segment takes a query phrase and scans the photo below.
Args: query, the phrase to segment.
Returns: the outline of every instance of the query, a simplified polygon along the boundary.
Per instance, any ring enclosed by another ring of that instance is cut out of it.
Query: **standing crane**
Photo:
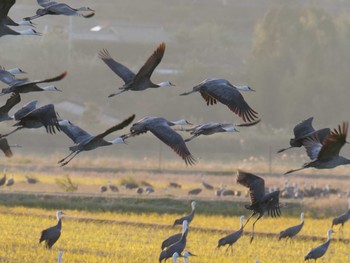
[[[245,208],[249,210],[253,211],[252,215],[248,218],[244,226],[246,225],[253,216],[257,214],[259,215],[253,224],[252,234],[251,237],[250,242],[252,242],[254,238],[254,227],[256,222],[264,215],[266,211],[273,217],[280,216],[281,212],[279,202],[279,195],[280,191],[274,191],[269,193],[265,193],[265,182],[262,178],[250,173],[245,172],[241,170],[237,170],[237,183],[249,188],[250,201],[251,201],[250,205],[246,205]]]
[[[37,18],[41,17],[45,15],[57,15],[76,16],[81,16],[87,18],[94,16],[95,12],[94,10],[86,6],[85,6],[78,8],[73,8],[68,5],[64,3],[60,3],[50,0],[37,0],[38,4],[43,8],[38,9],[37,8],[36,15],[29,17],[24,18],[23,20],[30,21]],[[89,13],[84,14],[85,11]]]
[[[349,197],[348,204],[348,211],[336,217],[332,220],[332,224],[331,229],[332,227],[332,230],[334,225],[339,225],[340,223],[339,231],[341,236],[343,233],[343,229],[344,225],[350,218],[350,199]]]
[[[14,185],[14,181],[15,183],[14,178],[13,174],[12,173],[11,178],[9,178],[6,182],[5,186],[10,186]]]
[[[306,163],[300,168],[287,171],[285,174],[287,174],[307,168],[313,167],[319,169],[329,169],[337,167],[337,166],[350,164],[350,160],[342,156],[339,156],[340,151],[346,142],[347,143],[346,139],[348,131],[348,122],[343,122],[341,126],[340,124],[337,129],[333,129],[329,135],[325,138],[323,144],[320,140],[316,135],[311,136],[306,139],[304,145],[306,149],[307,153],[311,160],[310,162]]]
[[[129,90],[138,91],[144,90],[150,88],[167,87],[174,86],[170,81],[162,82],[155,85],[150,79],[150,78],[154,70],[162,60],[165,50],[165,43],[161,43],[159,46],[148,59],[138,72],[135,75],[130,69],[114,60],[110,55],[108,50],[104,49],[99,52],[99,58],[116,74],[124,81],[124,86],[120,87],[121,91],[113,94],[109,95],[109,98]]]
[[[193,220],[195,213],[196,206],[196,202],[194,201],[191,202],[191,206],[192,210],[191,213],[187,215],[175,220],[173,226],[177,225],[181,225],[185,220],[189,223]]]
[[[176,121],[169,121],[163,118],[159,117],[145,117],[132,125],[130,129],[131,134],[125,135],[126,137],[135,136],[149,131],[155,135],[160,140],[171,148],[185,161],[186,165],[194,165],[196,161],[188,149],[182,137],[175,131],[170,127],[176,125],[186,125],[191,123],[183,119]]]
[[[200,92],[203,98],[206,102],[208,106],[213,105],[217,103],[217,101],[225,105],[233,112],[243,119],[244,122],[251,122],[255,121],[258,117],[257,115],[258,113],[252,109],[244,99],[240,91],[254,91],[251,87],[247,86],[235,86],[225,79],[209,78],[194,87],[192,91],[180,94],[181,96],[190,94],[196,92]]]
[[[90,135],[85,131],[79,127],[74,125],[64,126],[61,127],[62,131],[76,144],[68,149],[70,149],[71,153],[57,163],[61,163],[61,166],[65,166],[78,154],[83,151],[88,151],[96,149],[96,148],[120,143],[124,143],[124,137],[118,137],[111,141],[107,141],[102,138],[115,131],[120,130],[127,126],[132,122],[135,117],[135,114],[126,119],[122,122],[108,129],[104,132],[95,136]],[[66,159],[70,157],[70,159]]]
[[[164,260],[166,261],[167,259],[172,257],[172,255],[176,252],[180,254],[185,249],[186,245],[187,236],[188,232],[188,222],[189,221],[185,220],[182,225],[183,225],[182,234],[180,240],[174,243],[161,252],[159,258],[159,262],[161,262]]]
[[[64,71],[64,72],[54,77],[45,79],[43,80],[25,81],[21,80],[13,82],[9,84],[9,87],[5,88],[3,88],[0,94],[1,95],[2,95],[14,92],[17,93],[42,92],[40,91],[55,91],[62,92],[57,87],[52,85],[44,87],[43,88],[38,86],[37,84],[44,83],[48,83],[62,80],[67,75],[67,71]]]
[[[202,182],[202,186],[206,189],[209,190],[213,190],[214,188],[212,185],[206,182],[205,183],[205,178],[204,174],[201,178]]]
[[[16,31],[12,29],[8,26],[9,24],[8,15],[9,11],[16,1],[14,0],[4,0],[0,1],[0,38],[1,36],[10,35],[41,35],[41,34],[32,29],[29,29],[21,31]]]
[[[234,132],[240,132],[234,127],[236,126],[243,127],[252,126],[260,122],[260,120],[259,120],[249,123],[236,124],[228,123],[216,123],[212,122],[195,126],[191,128],[184,130],[189,132],[192,136],[186,139],[185,138],[185,142],[191,141],[193,139],[201,135],[211,135],[216,133],[229,132],[233,133]]]
[[[240,218],[240,226],[239,230],[232,233],[222,238],[218,241],[218,244],[217,248],[219,248],[222,246],[228,245],[226,252],[227,252],[230,247],[232,253],[232,245],[238,241],[238,239],[240,239],[243,233],[243,227],[244,229],[243,222],[246,216],[242,215]]]
[[[290,227],[280,232],[279,236],[279,240],[281,240],[283,238],[290,238],[290,240],[300,232],[304,224],[304,213],[302,212],[300,216],[301,219],[301,223],[295,226]]]
[[[316,261],[317,259],[323,256],[326,252],[329,246],[331,239],[332,229],[329,229],[328,232],[328,238],[326,242],[314,248],[312,248],[304,258],[304,261],[312,259],[314,259],[316,263]]]
[[[294,136],[295,137],[290,139],[290,147],[284,148],[279,150],[278,153],[280,153],[286,150],[290,149],[294,147],[300,147],[304,145],[304,139],[313,135],[318,136],[319,139],[322,143],[326,137],[330,134],[330,129],[328,128],[319,129],[316,132],[312,125],[313,117],[311,117],[305,120],[304,120],[296,125],[293,130]]]
[[[46,229],[41,232],[40,241],[39,239],[39,244],[44,241],[45,241],[45,247],[49,249],[54,245],[59,238],[61,234],[62,224],[61,218],[64,214],[61,210],[57,211],[56,216],[58,221],[56,225]]]

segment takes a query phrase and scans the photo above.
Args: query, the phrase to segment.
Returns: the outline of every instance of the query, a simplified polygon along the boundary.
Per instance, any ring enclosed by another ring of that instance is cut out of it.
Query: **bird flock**
[[[73,124],[69,120],[61,119],[53,103],[37,107],[38,100],[34,100],[24,105],[12,115],[8,114],[21,100],[26,93],[51,91],[62,92],[54,84],[42,88],[38,84],[62,81],[68,75],[67,71],[49,78],[34,81],[26,78],[18,78],[17,75],[26,73],[20,68],[7,69],[1,66],[0,71],[0,81],[7,85],[1,91],[0,95],[10,95],[4,105],[0,107],[0,122],[7,121],[14,121],[15,130],[0,134],[0,147],[6,157],[12,157],[11,147],[17,147],[8,143],[6,137],[22,129],[35,129],[44,127],[47,133],[54,134],[58,132],[62,132],[73,141],[74,145],[69,147],[70,153],[65,157],[58,161],[59,166],[65,166],[76,157],[79,153],[114,144],[124,143],[132,137],[143,134],[149,131],[161,141],[168,146],[188,165],[194,165],[198,162],[186,144],[201,135],[211,135],[217,133],[239,132],[235,127],[246,127],[257,125],[261,120],[258,113],[247,103],[241,92],[254,92],[255,90],[246,85],[240,86],[231,84],[228,80],[219,78],[208,78],[194,86],[192,90],[178,95],[185,96],[198,92],[209,106],[219,103],[223,104],[235,115],[241,118],[244,122],[237,124],[233,123],[213,122],[194,125],[185,119],[170,121],[163,117],[147,116],[134,123],[134,114],[103,132],[94,136]],[[313,116],[296,125],[294,129],[294,138],[290,139],[290,146],[277,151],[280,153],[294,147],[304,147],[311,161],[298,168],[285,172],[286,175],[306,168],[331,169],[341,165],[350,164],[350,159],[339,155],[341,148],[347,143],[348,122],[344,121],[335,129],[326,128],[315,130],[312,125]],[[246,219],[243,214],[240,219],[240,229],[220,239],[217,248],[228,245],[226,251],[236,243],[243,234],[243,230],[252,217],[258,215],[252,225],[251,242],[253,241],[255,225],[265,213],[273,217],[281,216],[281,206],[279,202],[280,192],[276,191],[265,193],[265,179],[253,174],[238,169],[237,174],[237,183],[249,189],[250,204],[244,207],[253,213]],[[26,17],[18,22],[13,21],[8,15],[16,0],[1,0],[0,5],[0,37],[11,35],[42,35],[33,29],[35,26],[32,20],[45,16],[56,15],[77,16],[88,18],[93,17],[96,11],[88,7],[73,8],[66,4],[48,0],[36,0],[40,7],[34,15]],[[162,88],[175,86],[170,80],[155,84],[151,80],[152,74],[161,61],[165,52],[166,44],[162,42],[136,73],[113,58],[107,49],[102,49],[98,52],[98,56],[124,83],[117,92],[105,96],[111,98],[128,91],[142,91],[151,88]],[[171,236],[162,242],[159,262],[172,258],[175,263],[182,256],[188,263],[188,257],[196,255],[188,251],[185,251],[189,227],[194,217],[196,208],[196,201],[191,203],[192,210],[190,214],[174,221],[174,225],[182,225],[182,232]],[[62,226],[62,211],[57,211],[57,224],[42,231],[39,242],[45,242],[45,247],[51,248],[60,237]],[[327,241],[319,246],[314,248],[305,256],[305,260],[314,259],[315,261],[326,253],[331,240],[332,229],[329,229]],[[302,211],[300,224],[286,229],[279,234],[279,239],[288,238],[292,239],[301,231],[304,224],[304,215]],[[332,226],[339,225],[341,230],[350,217],[350,206],[348,211],[333,219]],[[108,141],[103,138],[130,125],[130,132],[119,136],[112,141]],[[11,186],[14,182],[13,175],[8,181],[5,174],[0,180],[0,185]],[[16,31],[11,28],[28,25],[31,29]],[[181,131],[188,132],[191,136],[185,139],[180,135]],[[110,181],[109,185],[110,191],[119,191]],[[189,124],[191,128],[182,128]],[[203,180],[203,187],[208,187]],[[108,191],[106,186],[101,191]],[[197,193],[194,188],[192,195]],[[187,99],[180,97],[183,101]]]

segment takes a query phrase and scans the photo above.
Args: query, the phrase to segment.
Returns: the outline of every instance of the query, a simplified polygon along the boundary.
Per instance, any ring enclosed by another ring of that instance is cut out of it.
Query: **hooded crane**
[[[304,145],[306,149],[308,155],[312,161],[304,164],[301,168],[290,170],[285,173],[286,174],[312,167],[319,169],[331,169],[341,165],[345,165],[350,164],[350,160],[344,157],[339,155],[341,149],[346,142],[346,139],[348,131],[348,122],[344,122],[338,126],[338,130],[334,128],[331,133],[326,137],[323,143],[322,143],[317,135],[314,135],[306,139]]]
[[[172,257],[172,255],[176,252],[180,254],[185,249],[186,245],[186,240],[188,232],[188,224],[187,220],[185,220],[182,225],[183,225],[182,234],[180,240],[174,243],[161,252],[159,258],[159,262],[166,260]]]
[[[289,238],[291,239],[298,234],[301,230],[304,224],[304,213],[302,212],[300,216],[301,220],[301,223],[295,226],[290,227],[286,229],[285,230],[280,232],[279,236],[279,240],[281,240],[283,238]]]
[[[243,227],[244,229],[243,222],[246,216],[242,215],[240,218],[240,229],[237,231],[230,234],[225,237],[221,238],[218,242],[218,244],[217,248],[219,248],[222,246],[228,245],[226,252],[227,252],[230,247],[232,253],[232,245],[238,241],[238,239],[240,239],[243,233]]]
[[[193,220],[195,213],[196,206],[196,202],[194,201],[191,202],[191,206],[192,210],[191,213],[185,216],[175,220],[173,226],[180,225],[186,220],[189,224]]]
[[[0,38],[1,36],[10,35],[39,35],[41,34],[32,29],[29,29],[21,31],[16,31],[11,29],[8,25],[12,24],[11,23],[8,19],[8,15],[10,8],[14,5],[16,1],[14,0],[1,0],[0,3]]]
[[[62,92],[57,87],[52,85],[41,88],[36,84],[43,83],[48,83],[61,80],[67,75],[67,71],[66,71],[61,74],[57,76],[50,78],[42,80],[26,81],[22,80],[11,83],[9,87],[5,88],[3,88],[0,94],[1,95],[7,94],[12,92],[19,93],[39,92],[44,91],[57,91]]]
[[[213,190],[214,188],[212,185],[206,182],[205,183],[205,178],[204,174],[201,178],[202,182],[202,186],[206,189],[209,190]]]
[[[257,114],[259,114],[251,108],[244,99],[240,92],[241,91],[255,91],[248,86],[235,86],[225,79],[209,78],[194,87],[192,91],[180,94],[181,96],[190,94],[196,92],[200,92],[203,98],[206,102],[208,106],[213,105],[217,103],[217,101],[225,105],[233,112],[243,119],[244,122],[253,122],[258,118]]]
[[[48,104],[41,107],[35,109],[28,112],[29,107],[27,108],[25,107],[16,112],[15,116],[15,120],[18,120],[18,122],[12,126],[18,126],[16,129],[6,134],[0,136],[0,137],[5,137],[21,129],[26,128],[30,129],[33,128],[39,128],[43,126],[45,127],[47,133],[53,134],[56,133],[56,129],[60,132],[62,125],[69,125],[69,121],[65,120],[58,121],[58,117],[53,104]],[[25,106],[32,106],[37,102],[33,101]]]
[[[226,123],[216,123],[212,122],[200,125],[198,125],[188,129],[185,129],[185,131],[189,132],[192,136],[189,138],[184,140],[187,142],[201,135],[211,135],[216,133],[227,132],[238,132],[238,131],[235,127],[235,126],[239,126],[243,127],[252,126],[260,122],[260,120],[259,120],[249,123],[238,124]]]
[[[343,229],[344,225],[350,218],[350,197],[348,201],[349,203],[348,211],[336,217],[332,220],[332,230],[334,225],[339,225],[340,223],[340,227],[339,230],[341,235],[343,233]]]
[[[131,134],[125,135],[127,137],[138,135],[149,131],[155,135],[159,139],[170,147],[185,161],[186,165],[194,165],[196,161],[188,149],[183,139],[177,132],[173,130],[170,126],[177,125],[185,125],[190,124],[188,121],[184,120],[173,121],[169,121],[163,118],[159,117],[145,117],[132,125],[130,129]]]
[[[14,74],[25,73],[19,68],[12,68],[14,69],[5,70],[4,68],[0,67],[0,81],[8,85],[13,85],[14,83],[18,83],[23,82],[27,79],[19,79],[14,76]]]
[[[27,20],[28,21],[41,17],[45,15],[57,15],[76,16],[81,16],[87,18],[94,16],[95,12],[94,10],[86,6],[78,8],[73,8],[68,5],[64,3],[60,3],[50,0],[37,0],[37,2],[42,8],[41,8],[36,11],[36,15],[29,17],[24,18],[23,20]],[[84,14],[85,11],[89,13]]]
[[[54,245],[59,238],[61,234],[61,230],[62,226],[61,218],[64,213],[63,212],[59,210],[56,215],[58,222],[56,225],[46,229],[41,232],[41,236],[39,242],[39,244],[44,241],[45,241],[45,247],[49,249]]]
[[[279,202],[279,195],[280,191],[276,191],[269,193],[265,193],[265,184],[264,179],[253,174],[249,173],[239,170],[237,170],[237,182],[242,185],[249,188],[250,201],[251,201],[250,205],[246,205],[245,208],[253,211],[252,215],[248,218],[244,226],[245,226],[254,215],[259,214],[259,215],[253,224],[252,234],[250,242],[252,242],[254,237],[254,227],[256,222],[264,215],[266,211],[273,217],[280,216],[281,212]]]
[[[13,174],[12,173],[11,178],[9,178],[6,182],[5,186],[10,186],[14,185],[14,181],[15,183],[14,178]]]
[[[35,24],[30,21],[22,19],[22,20],[18,22],[18,23],[13,20],[8,16],[7,16],[4,21],[4,24],[8,26],[28,26],[35,27]]]
[[[137,91],[144,90],[148,88],[155,88],[162,87],[175,86],[170,82],[168,81],[155,84],[150,80],[150,78],[154,70],[161,61],[163,57],[165,49],[165,43],[161,43],[159,46],[149,58],[137,73],[136,75],[129,69],[125,66],[119,63],[112,58],[109,53],[105,48],[99,52],[99,56],[108,67],[124,81],[124,85],[120,88],[118,88],[122,90],[120,92],[114,93],[108,96],[110,97],[114,96],[129,90]]]
[[[332,229],[329,229],[328,232],[328,238],[326,242],[317,247],[311,249],[308,253],[304,258],[304,261],[312,259],[316,260],[315,261],[315,263],[317,259],[323,256],[326,252],[329,246],[331,239]]]
[[[90,135],[85,131],[79,127],[74,125],[64,126],[61,127],[62,131],[76,144],[68,149],[70,149],[71,153],[57,163],[61,163],[61,166],[65,166],[67,164],[78,154],[83,151],[88,151],[93,150],[99,147],[106,146],[119,143],[124,143],[124,138],[119,137],[111,141],[107,141],[102,138],[113,132],[122,129],[130,124],[134,120],[135,116],[134,114],[127,119],[120,123],[108,129],[104,132],[95,136]],[[73,155],[70,159],[66,159]]]
[[[17,93],[12,93],[11,97],[8,100],[7,98],[6,104],[0,107],[0,122],[10,120],[14,119],[12,118],[14,117],[10,117],[8,114],[11,109],[21,101],[21,98],[19,94]]]
[[[324,139],[330,134],[330,130],[329,128],[325,128],[317,130],[314,129],[312,125],[313,117],[311,117],[297,124],[293,130],[294,136],[295,137],[290,139],[290,147],[284,148],[279,150],[278,153],[280,153],[286,150],[290,149],[294,147],[300,147],[304,145],[304,142],[306,138],[311,136],[313,135],[318,136],[319,140],[323,143]]]

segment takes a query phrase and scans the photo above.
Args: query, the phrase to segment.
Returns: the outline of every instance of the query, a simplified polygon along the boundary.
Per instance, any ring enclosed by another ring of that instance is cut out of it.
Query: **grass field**
[[[63,262],[157,262],[160,251],[160,245],[163,240],[170,235],[181,231],[180,227],[172,228],[171,226],[174,219],[181,215],[156,214],[152,213],[147,214],[123,213],[93,213],[70,210],[66,211],[67,215],[63,220],[62,236],[50,251],[38,244],[41,230],[55,224],[54,210],[31,209],[22,207],[10,208],[0,207],[2,214],[0,218],[0,230],[2,234],[0,256],[2,262],[55,262],[59,250],[63,251]],[[239,228],[239,217],[208,216],[197,215],[191,224],[186,249],[199,256],[191,258],[189,262],[233,262],[253,262],[258,259],[262,262],[302,262],[303,258],[310,249],[326,240],[326,232],[330,225],[330,218],[320,220],[306,219],[305,227],[297,238],[293,242],[277,241],[278,233],[286,227],[300,222],[298,218],[263,219],[256,226],[256,231],[268,233],[270,235],[258,234],[252,244],[249,244],[249,233],[252,225],[247,226],[246,233],[233,247],[233,252],[226,253],[224,249],[216,249],[218,239]],[[349,240],[339,241],[335,233],[332,242],[323,262],[350,262]],[[344,236],[349,236],[350,232],[345,226]]]

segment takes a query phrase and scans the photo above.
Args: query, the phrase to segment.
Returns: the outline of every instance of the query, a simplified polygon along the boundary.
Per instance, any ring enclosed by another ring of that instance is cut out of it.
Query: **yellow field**
[[[38,243],[41,230],[55,224],[55,218],[47,216],[55,215],[55,211],[24,208],[10,208],[0,207],[0,227],[1,239],[0,262],[55,262],[59,251],[63,250],[63,262],[158,262],[161,242],[170,235],[181,231],[180,227],[170,228],[174,220],[179,215],[137,214],[109,213],[93,213],[73,211],[63,211],[69,215],[64,217],[61,237],[51,250],[46,249]],[[291,242],[282,241],[278,242],[277,234],[286,227],[300,223],[298,218],[290,219],[285,218],[273,219],[262,219],[256,226],[256,232],[276,233],[271,237],[257,235],[253,243],[249,245],[249,235],[243,236],[233,247],[233,253],[225,253],[225,248],[220,250],[216,249],[218,239],[239,228],[239,217],[226,217],[197,215],[190,226],[190,230],[186,249],[199,256],[190,258],[190,262],[254,262],[256,258],[261,262],[303,262],[303,258],[310,249],[326,240],[326,232],[330,225],[331,219],[313,220],[306,216],[304,229],[299,233],[303,236],[317,236],[322,239],[313,241],[309,239],[299,238]],[[349,243],[338,241],[338,233],[335,233],[328,251],[323,262],[350,262]],[[345,239],[350,237],[349,227],[345,225],[344,232]],[[251,225],[249,222],[245,232],[250,233]],[[91,220],[83,222],[83,218],[90,218]]]

